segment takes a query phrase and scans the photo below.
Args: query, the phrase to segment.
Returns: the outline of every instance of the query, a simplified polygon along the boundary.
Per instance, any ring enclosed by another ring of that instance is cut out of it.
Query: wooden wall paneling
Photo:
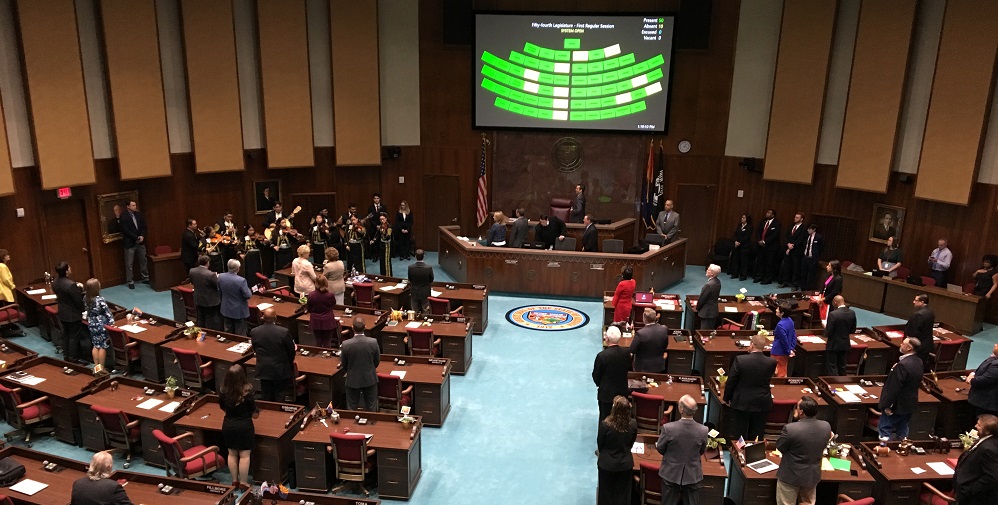
[[[946,9],[919,166],[916,196],[920,198],[964,205],[970,204],[971,191],[975,183],[994,76],[996,52],[998,48],[998,32],[994,28],[994,20],[998,18],[998,3],[985,0],[947,1]]]
[[[244,170],[240,104],[233,18],[233,3],[228,0],[182,0],[181,7],[194,152],[197,162],[196,167],[197,173],[202,173]]]
[[[158,44],[156,12],[153,1],[103,0],[101,7],[111,101],[114,120],[113,124],[122,179],[170,176],[169,144],[160,53]]]
[[[6,127],[6,120],[2,102],[0,102],[0,196],[6,196],[14,193],[14,184],[12,163],[11,159]]]
[[[257,4],[258,12],[260,68],[264,123],[268,163],[271,168],[315,166],[313,147],[312,112],[305,0],[259,0]]]
[[[73,0],[53,0],[44,2],[22,1],[17,3],[24,63],[38,164],[43,189],[52,189],[62,186],[78,186],[95,182],[92,148],[75,8]]]
[[[785,0],[767,144],[765,179],[811,184],[817,149],[837,2],[830,0],[810,1],[804,0]]]
[[[0,247],[8,250],[12,258],[8,264],[15,281],[18,285],[43,277],[44,270],[52,271],[52,266],[47,266],[42,253],[42,231],[39,225],[40,220],[38,200],[41,196],[39,174],[35,167],[21,167],[12,169],[13,195],[0,198],[0,216],[5,216],[2,220],[5,235],[0,241]],[[17,208],[25,208],[25,218],[14,218]]]
[[[378,35],[377,1],[357,2],[353,0],[332,0],[330,6],[334,128],[337,166],[357,166],[380,165],[381,161]]]
[[[861,9],[839,158],[836,186],[883,193],[887,191],[899,121],[908,59],[916,8],[915,0],[889,2],[863,2]]]

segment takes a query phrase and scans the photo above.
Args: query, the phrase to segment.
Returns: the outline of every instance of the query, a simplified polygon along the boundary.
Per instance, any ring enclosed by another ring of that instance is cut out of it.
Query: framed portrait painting
[[[105,244],[120,240],[124,237],[123,236],[119,222],[119,218],[126,209],[128,203],[133,200],[138,201],[138,190],[128,191],[108,194],[98,195],[98,208],[102,238]]]
[[[254,182],[255,208],[255,214],[265,214],[272,210],[275,202],[281,201],[281,180],[261,180]]]
[[[874,205],[869,240],[872,241],[886,244],[888,237],[900,238],[904,221],[905,209],[901,207],[892,206],[878,203]]]

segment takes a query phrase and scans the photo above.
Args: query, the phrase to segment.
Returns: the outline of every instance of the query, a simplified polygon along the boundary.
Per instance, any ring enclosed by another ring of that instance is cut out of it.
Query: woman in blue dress
[[[95,374],[105,372],[104,367],[106,356],[106,350],[110,345],[108,332],[104,325],[114,324],[114,319],[105,300],[100,294],[101,287],[98,279],[90,278],[85,285],[87,322],[92,341],[92,356],[95,364],[94,369]]]

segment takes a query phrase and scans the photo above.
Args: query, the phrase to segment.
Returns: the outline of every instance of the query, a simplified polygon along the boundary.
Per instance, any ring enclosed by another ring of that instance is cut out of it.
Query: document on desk
[[[736,313],[738,312],[738,308],[737,307],[733,307],[727,306],[728,307],[724,307],[724,312],[731,313]]]
[[[57,299],[57,295],[53,294],[49,294],[51,295],[44,295],[40,298],[43,300],[52,300]]]
[[[443,294],[442,293],[441,291],[432,290],[431,288],[431,296],[434,297],[439,297]]]
[[[398,289],[398,287],[396,286],[384,286],[379,289],[382,291],[389,292]]]
[[[241,342],[227,349],[228,351],[237,353],[241,354],[244,353],[251,348],[252,344],[249,342]]]
[[[50,486],[47,484],[30,479],[23,479],[16,484],[8,489],[30,496]]]
[[[846,390],[855,394],[868,394],[868,391],[861,386],[854,384],[845,385]]]
[[[259,303],[261,304],[257,304],[257,308],[261,311],[265,310],[265,309],[273,307],[273,303]]]
[[[121,326],[117,327],[124,331],[135,334],[140,333],[146,331],[146,328],[132,324]]]
[[[46,293],[46,289],[43,288],[41,289],[26,290],[26,294],[31,295],[40,295]]]
[[[164,403],[164,400],[153,399],[149,399],[137,405],[137,409],[138,408],[146,410],[150,410]]]
[[[941,476],[945,476],[954,475],[954,469],[944,462],[929,462],[925,464]]]
[[[41,377],[37,377],[32,375],[28,375],[18,376],[13,374],[6,376],[7,379],[26,385],[36,385],[42,383],[47,379]]]
[[[406,374],[406,371],[400,371],[392,370],[389,375],[400,377],[398,378],[403,381]]]
[[[912,466],[911,471],[917,475],[917,474],[921,474],[926,472],[926,470],[922,468],[918,467],[913,467]]]
[[[634,442],[631,449],[631,452],[637,454],[644,454],[645,452],[645,444],[642,442]]]
[[[179,401],[173,401],[159,408],[158,410],[163,412],[172,413],[180,406],[181,402]]]
[[[836,393],[841,399],[847,403],[861,403],[861,399],[852,392],[848,391],[837,391]]]
[[[418,328],[423,324],[417,321],[407,323],[405,327],[408,328]]]
[[[798,341],[805,343],[824,344],[826,343],[825,340],[820,337],[811,335],[803,335],[798,337]]]

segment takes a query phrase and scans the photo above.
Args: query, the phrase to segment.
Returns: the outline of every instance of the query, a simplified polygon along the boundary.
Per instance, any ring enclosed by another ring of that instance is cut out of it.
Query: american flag
[[[480,167],[477,188],[477,210],[476,214],[478,227],[482,226],[486,220],[488,212],[488,188],[486,170],[486,152],[487,140],[483,134],[481,152]]]

